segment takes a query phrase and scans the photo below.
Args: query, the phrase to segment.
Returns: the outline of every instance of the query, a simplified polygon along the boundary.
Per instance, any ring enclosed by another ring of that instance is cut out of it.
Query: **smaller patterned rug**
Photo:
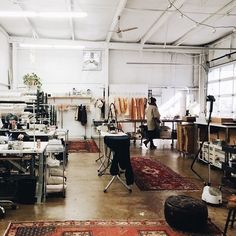
[[[203,236],[201,235],[210,236],[217,236],[222,235],[220,231],[210,220],[207,228],[203,233],[197,234],[178,232],[169,227],[164,220],[150,221],[146,220],[138,221],[124,221],[112,220],[110,221],[52,221],[30,222],[18,222],[10,223],[4,235],[5,236],[121,236],[119,235],[126,236],[181,236],[186,235],[190,236],[194,235]]]
[[[193,183],[187,178],[181,176],[165,165],[158,161],[156,161],[146,157],[132,157],[131,162],[135,178],[135,182],[139,189],[143,191],[162,190],[200,190],[200,188]]]
[[[93,153],[98,153],[99,151],[99,149],[97,145],[93,139],[89,139],[87,140],[80,140],[68,141],[68,152],[71,153],[78,153],[82,152]]]

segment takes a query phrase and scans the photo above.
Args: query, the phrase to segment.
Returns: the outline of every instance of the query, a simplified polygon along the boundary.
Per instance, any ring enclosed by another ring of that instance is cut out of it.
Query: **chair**
[[[127,135],[123,135],[121,136],[105,136],[104,139],[104,143],[111,149],[112,153],[112,158],[110,168],[110,173],[112,176],[112,178],[107,185],[104,190],[106,193],[108,189],[114,181],[116,179],[117,179],[127,188],[130,193],[133,190],[129,187],[134,183],[134,179],[133,172],[130,160],[130,139]],[[126,180],[126,183],[122,180],[120,176],[124,172]]]
[[[16,209],[17,206],[16,205],[13,201],[9,200],[7,200],[8,196],[3,196],[5,195],[1,196],[0,197],[1,198],[2,198],[0,201],[0,219],[5,217],[6,209],[7,208]],[[0,183],[4,182],[3,176],[2,178],[0,175]],[[1,190],[4,190],[5,188],[4,189],[1,183],[0,186]]]
[[[5,217],[6,210],[4,209],[6,208],[10,208],[14,210],[18,207],[17,206],[13,201],[7,200],[0,200],[0,219]]]
[[[230,222],[231,224],[231,228],[233,228],[234,220],[235,222],[236,206],[236,195],[233,195],[229,197],[227,205],[228,210],[228,214],[225,225],[223,235],[227,236],[225,235],[227,235],[228,226]]]

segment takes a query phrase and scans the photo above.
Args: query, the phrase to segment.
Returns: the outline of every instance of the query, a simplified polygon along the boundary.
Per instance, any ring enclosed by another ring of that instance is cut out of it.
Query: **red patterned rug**
[[[5,236],[121,236],[166,236],[201,235],[215,236],[222,235],[220,231],[214,224],[210,222],[208,229],[200,234],[195,234],[179,232],[175,231],[168,226],[164,220],[154,221],[148,221],[142,220],[144,221],[54,221],[32,222],[15,222],[10,224],[4,235]]]
[[[80,140],[72,141],[68,141],[68,152],[71,153],[87,152],[88,153],[98,153],[99,151],[99,149],[97,145],[94,140],[90,139],[88,140]]]
[[[132,157],[131,160],[133,170],[135,178],[135,182],[138,187],[143,191],[162,190],[200,190],[200,188],[186,178],[181,176],[165,165],[158,161],[155,161],[149,158],[145,157]]]

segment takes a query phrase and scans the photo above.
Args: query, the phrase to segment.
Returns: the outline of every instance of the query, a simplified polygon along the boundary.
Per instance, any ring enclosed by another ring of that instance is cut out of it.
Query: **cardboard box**
[[[194,153],[194,128],[193,124],[178,124],[177,127],[177,150],[182,151],[186,153]]]
[[[183,116],[182,119],[183,121],[188,122],[195,122],[196,121],[196,117],[192,116]]]
[[[211,120],[212,123],[217,123],[221,124],[226,123],[232,123],[233,122],[233,118],[229,118],[217,117],[212,117]]]

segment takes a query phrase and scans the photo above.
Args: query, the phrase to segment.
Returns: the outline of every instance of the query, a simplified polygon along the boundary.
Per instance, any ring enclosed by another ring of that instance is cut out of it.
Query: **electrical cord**
[[[206,131],[203,139],[202,143],[201,143],[197,153],[196,154],[191,165],[191,169],[194,173],[196,175],[203,181],[204,185],[206,185],[206,183],[204,179],[199,175],[201,174],[198,174],[196,170],[193,169],[193,167],[202,149],[203,145],[208,139],[208,131],[211,120],[211,117],[213,109],[213,103],[215,100],[214,96],[210,95],[208,95],[206,101],[209,102],[210,102],[210,107],[208,120],[207,125]],[[209,163],[209,160],[208,161]]]
[[[199,25],[204,26],[210,28],[215,32],[216,29],[232,29],[234,33],[236,29],[236,27],[234,26],[213,26],[205,23],[199,22],[195,20],[181,11],[181,10],[174,5],[173,1],[169,0],[168,0],[169,4],[168,8],[174,7],[176,11],[178,11],[181,15],[182,16],[195,23],[196,26],[201,26]]]
[[[118,132],[119,131],[123,132],[123,130],[119,128],[117,117],[117,111],[114,103],[111,103],[109,107],[108,118],[108,124],[112,124],[112,123],[116,125],[115,128]],[[113,115],[112,109],[114,110],[114,114]],[[109,123],[109,118],[111,119]]]

